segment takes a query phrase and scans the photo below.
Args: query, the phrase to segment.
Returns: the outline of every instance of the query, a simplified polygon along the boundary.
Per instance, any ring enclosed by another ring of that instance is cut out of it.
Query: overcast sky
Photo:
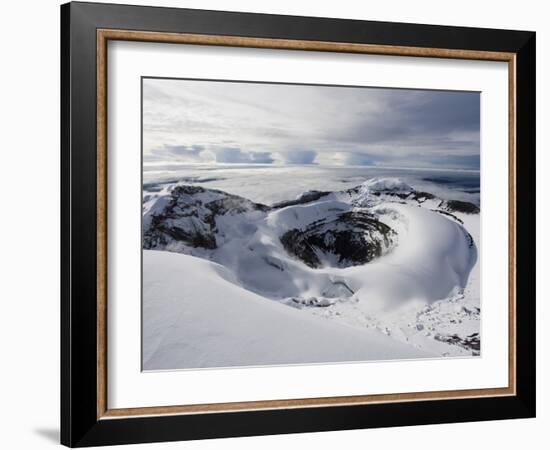
[[[480,132],[479,93],[314,86],[159,79],[143,79],[143,148],[145,164],[161,163],[316,164],[479,169]]]

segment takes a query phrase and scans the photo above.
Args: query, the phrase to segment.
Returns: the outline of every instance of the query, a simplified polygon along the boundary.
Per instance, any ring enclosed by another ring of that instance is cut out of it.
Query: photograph
[[[142,367],[144,371],[476,357],[481,356],[480,241],[480,92],[194,79],[142,77]]]

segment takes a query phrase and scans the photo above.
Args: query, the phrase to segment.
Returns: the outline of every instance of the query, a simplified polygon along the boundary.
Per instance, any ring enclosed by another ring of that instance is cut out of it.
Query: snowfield
[[[165,369],[219,367],[354,361],[384,359],[403,359],[436,356],[399,342],[373,330],[361,330],[304,314],[299,310],[266,299],[242,288],[228,280],[232,276],[223,266],[191,256],[159,251],[144,251],[144,272],[143,335],[144,339],[143,364],[145,369]]]
[[[147,370],[425,358],[448,356],[475,356],[480,354],[479,247],[479,209],[476,204],[438,197],[396,177],[377,177],[347,189],[331,191],[305,191],[293,199],[264,204],[224,191],[186,182],[165,185],[144,195],[143,212],[144,249],[143,276],[143,368]]]

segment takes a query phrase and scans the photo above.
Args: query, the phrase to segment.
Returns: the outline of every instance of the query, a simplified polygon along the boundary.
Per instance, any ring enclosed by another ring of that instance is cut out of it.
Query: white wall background
[[[28,0],[24,2],[7,2],[2,6],[0,92],[0,190],[2,197],[0,219],[0,343],[0,447],[8,449],[40,449],[57,445],[59,414],[59,61],[59,0]],[[537,31],[537,115],[538,253],[537,257],[538,299],[538,419],[370,430],[144,445],[134,448],[183,449],[223,449],[364,448],[453,449],[476,448],[514,449],[527,445],[531,448],[541,448],[547,444],[550,421],[550,389],[548,385],[550,354],[544,344],[550,341],[550,327],[543,324],[550,311],[543,285],[550,268],[542,256],[550,250],[548,234],[544,232],[550,218],[546,207],[550,193],[545,181],[550,164],[548,123],[550,119],[548,106],[550,87],[544,81],[549,79],[550,31],[545,3],[533,0],[489,2],[470,0],[451,3],[434,0],[363,2],[352,0],[326,1],[272,0],[260,2],[251,0],[181,0],[145,1],[133,0],[128,3],[271,13],[532,30]]]

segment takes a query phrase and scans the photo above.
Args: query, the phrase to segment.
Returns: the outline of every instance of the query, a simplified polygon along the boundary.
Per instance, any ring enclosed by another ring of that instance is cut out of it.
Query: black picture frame
[[[72,2],[61,6],[61,443],[72,447],[322,431],[535,417],[535,193],[535,32],[319,18]],[[516,362],[515,366],[516,394],[510,396],[364,404],[263,410],[132,417],[109,419],[97,417],[98,398],[97,267],[97,139],[96,135],[97,109],[96,57],[98,29],[128,30],[347,43],[514,53],[516,57],[516,115],[515,120],[516,180]]]

